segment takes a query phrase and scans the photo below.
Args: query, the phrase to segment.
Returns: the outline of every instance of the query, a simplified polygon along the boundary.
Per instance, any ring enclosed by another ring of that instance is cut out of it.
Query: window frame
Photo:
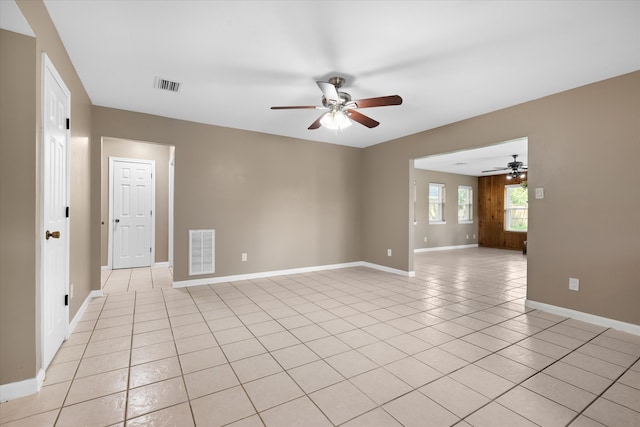
[[[505,184],[504,203],[504,230],[507,232],[524,233],[528,233],[528,189],[523,188],[521,184]],[[516,208],[510,206],[510,190],[517,188],[524,189],[527,194],[527,200],[525,208],[519,207],[514,207]],[[527,225],[526,229],[522,230],[518,229],[513,229],[511,226],[511,217],[510,213],[515,210],[524,210],[526,213]]]
[[[458,185],[458,224],[473,224],[474,220],[473,211],[473,187],[466,185]],[[461,190],[467,192],[467,203],[463,205],[460,202],[460,194]],[[460,219],[460,210],[461,206],[466,206],[467,216],[468,217]]]
[[[428,220],[429,224],[446,224],[445,214],[444,213],[446,198],[446,188],[445,184],[441,183],[433,183],[429,182],[428,203]],[[432,219],[431,212],[431,206],[435,204],[438,205],[439,218]],[[437,203],[432,203],[431,195],[431,191],[432,187],[438,188],[438,196]]]

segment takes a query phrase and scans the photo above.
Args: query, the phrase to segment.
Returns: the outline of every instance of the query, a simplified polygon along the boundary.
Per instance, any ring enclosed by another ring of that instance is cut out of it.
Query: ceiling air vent
[[[159,77],[156,77],[154,87],[158,89],[165,90],[173,92],[178,92],[180,88],[181,84],[181,83],[164,79]]]

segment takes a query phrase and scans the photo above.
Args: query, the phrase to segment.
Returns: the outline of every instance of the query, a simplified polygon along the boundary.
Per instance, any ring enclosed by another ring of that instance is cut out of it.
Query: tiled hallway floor
[[[105,283],[106,296],[93,300],[73,335],[63,345],[47,371],[45,384],[39,394],[0,404],[0,423],[10,426],[87,426],[91,425],[176,426],[374,426],[640,426],[640,337],[524,308],[527,259],[517,252],[483,248],[416,254],[416,278],[406,278],[361,267],[181,289],[167,287],[166,271],[111,272]]]

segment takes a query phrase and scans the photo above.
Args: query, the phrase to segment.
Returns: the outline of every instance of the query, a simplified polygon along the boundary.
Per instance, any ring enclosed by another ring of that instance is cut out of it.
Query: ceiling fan
[[[379,122],[355,110],[357,109],[383,106],[402,105],[402,98],[397,95],[386,96],[356,100],[352,100],[351,96],[347,93],[339,90],[345,82],[345,79],[341,77],[331,77],[328,82],[320,81],[316,81],[323,94],[321,106],[275,106],[271,107],[272,110],[293,109],[312,109],[329,110],[323,114],[307,128],[311,130],[324,126],[330,129],[342,129],[351,125],[351,120],[355,121],[369,128],[373,128],[379,125]]]
[[[511,179],[519,177],[520,178],[526,178],[525,172],[528,168],[524,164],[524,163],[517,160],[518,155],[512,155],[513,161],[508,163],[506,168],[495,168],[491,170],[486,170],[481,172],[484,173],[497,171],[504,170],[508,170],[507,179]]]

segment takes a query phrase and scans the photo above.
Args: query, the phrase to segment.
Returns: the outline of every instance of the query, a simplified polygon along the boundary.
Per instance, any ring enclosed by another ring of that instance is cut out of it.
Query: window
[[[466,186],[458,186],[458,223],[473,223],[473,192],[472,187]]]
[[[429,183],[429,224],[445,223],[444,217],[445,184]]]
[[[527,188],[523,188],[519,183],[515,185],[509,185],[505,186],[505,231],[526,232],[528,228],[528,193]]]

